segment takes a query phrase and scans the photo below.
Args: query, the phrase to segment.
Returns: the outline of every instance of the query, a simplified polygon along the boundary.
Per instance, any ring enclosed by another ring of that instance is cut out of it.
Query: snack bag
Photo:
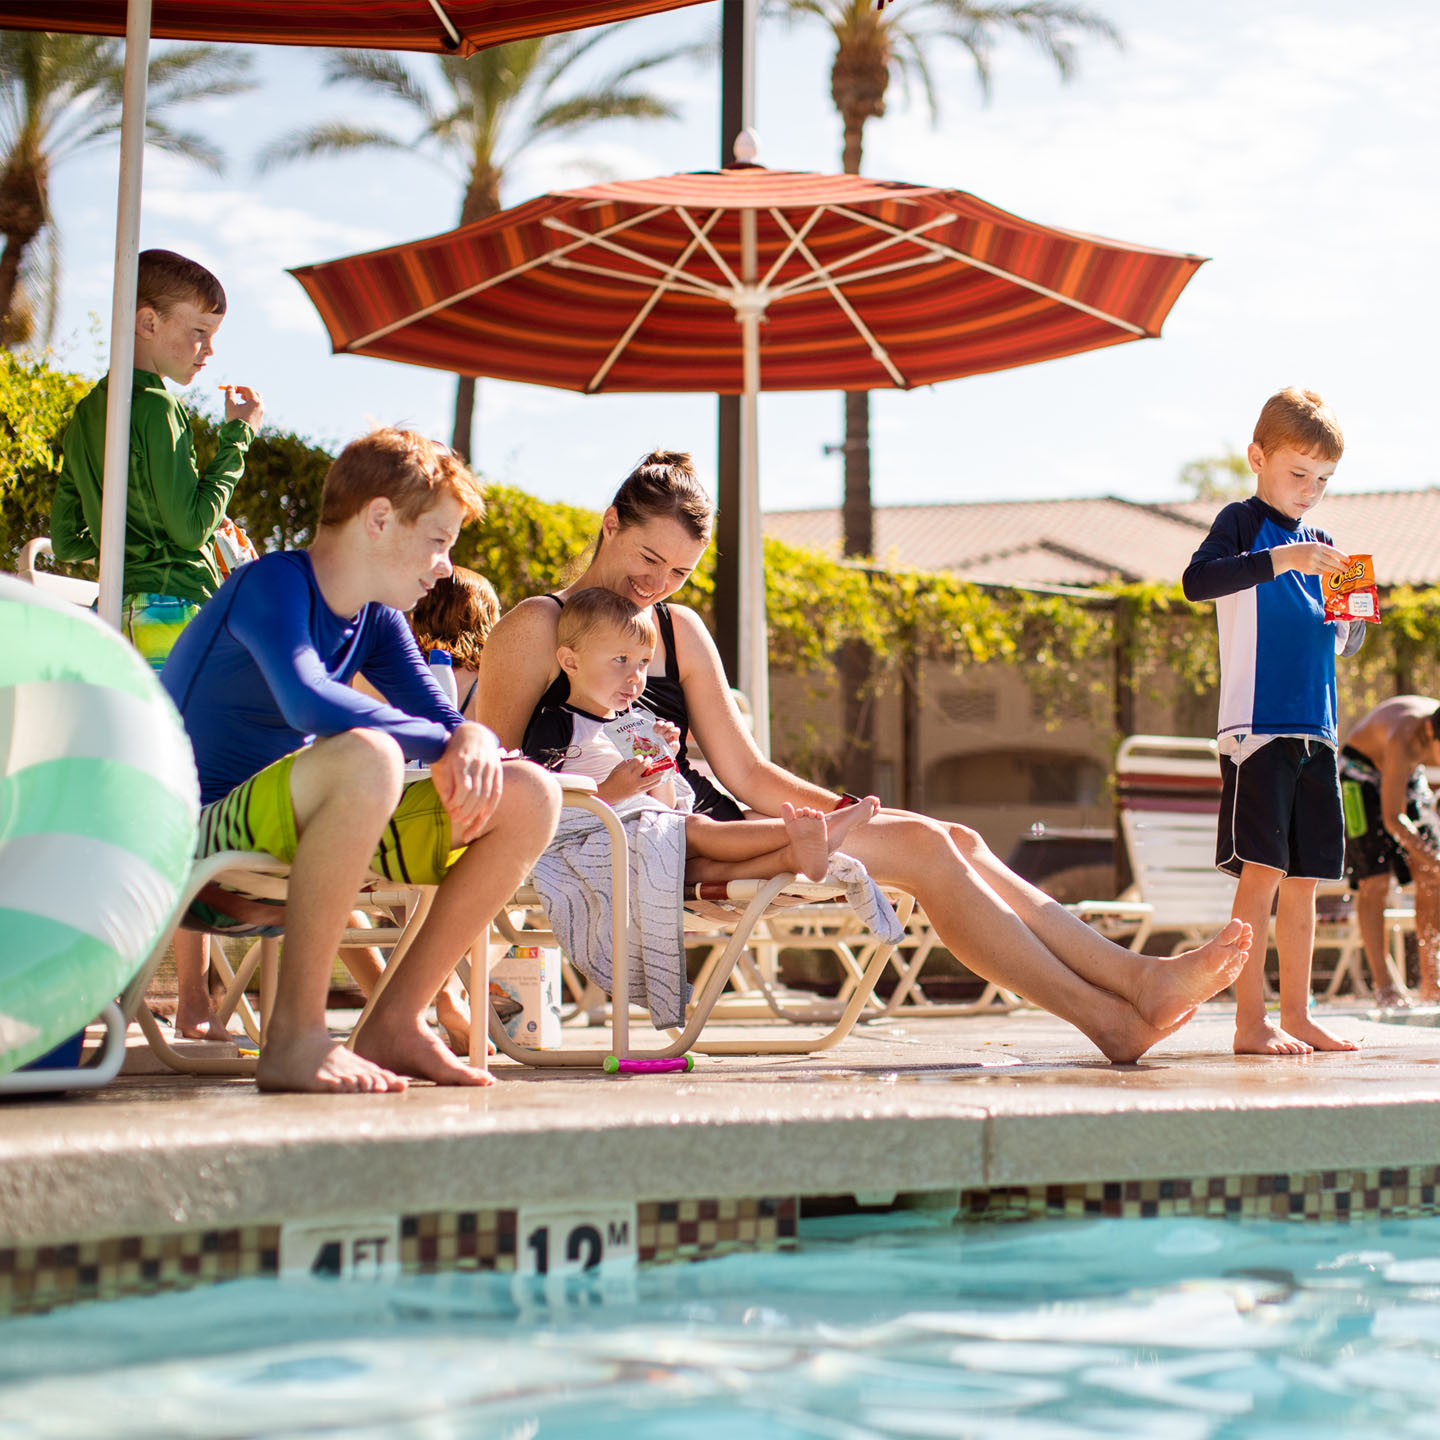
[[[1321,576],[1326,620],[1363,620],[1373,623],[1380,623],[1379,600],[1372,556],[1368,554],[1358,554],[1351,557],[1351,564],[1341,572]]]
[[[669,747],[656,728],[655,717],[646,711],[633,708],[605,724],[604,729],[624,759],[637,758],[645,762],[645,775],[677,768]]]
[[[242,565],[258,557],[258,552],[248,536],[227,516],[222,518],[212,537],[212,553],[223,580]]]

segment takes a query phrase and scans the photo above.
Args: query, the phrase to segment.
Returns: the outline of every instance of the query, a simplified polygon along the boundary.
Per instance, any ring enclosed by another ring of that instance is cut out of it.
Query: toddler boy
[[[1354,653],[1363,641],[1364,621],[1326,622],[1319,576],[1344,569],[1350,561],[1325,532],[1306,525],[1302,518],[1320,500],[1344,450],[1337,416],[1318,394],[1291,386],[1269,398],[1262,409],[1246,456],[1256,476],[1256,496],[1223,508],[1183,576],[1187,599],[1216,601],[1221,668],[1218,734],[1223,784],[1217,847],[1217,868],[1238,878],[1232,913],[1264,937],[1274,908],[1280,971],[1280,1025],[1267,1018],[1263,990],[1264,944],[1257,944],[1236,982],[1235,1053],[1276,1055],[1358,1048],[1310,1019],[1308,1009],[1317,881],[1341,878],[1345,836],[1335,758],[1337,743],[1335,655]]]
[[[211,542],[243,470],[245,455],[264,416],[261,396],[247,386],[228,386],[217,455],[202,475],[198,469],[189,414],[165,388],[167,378],[183,388],[193,383],[213,353],[213,342],[227,311],[225,292],[214,275],[196,262],[169,251],[152,249],[139,254],[122,601],[122,630],[158,674],[178,636],[222,581]],[[111,376],[105,376],[79,403],[63,438],[63,464],[52,504],[51,541],[56,559],[68,562],[94,560],[99,554],[107,395]],[[224,1030],[214,1018],[206,982],[207,938],[181,931],[174,943],[178,988],[176,1034],[192,1038],[225,1039]]]
[[[653,619],[616,593],[599,587],[582,590],[566,600],[557,624],[557,658],[570,683],[567,703],[543,711],[525,737],[532,757],[561,772],[588,776],[597,782],[599,797],[616,808],[648,801],[686,812],[686,879],[695,882],[769,877],[791,873],[822,881],[829,867],[829,855],[840,847],[845,836],[879,812],[876,796],[831,813],[784,804],[782,818],[723,821],[690,812],[694,792],[674,768],[654,769],[640,758],[625,758],[605,728],[640,697],[658,637]],[[661,720],[654,725],[671,748],[678,742],[678,731]]]

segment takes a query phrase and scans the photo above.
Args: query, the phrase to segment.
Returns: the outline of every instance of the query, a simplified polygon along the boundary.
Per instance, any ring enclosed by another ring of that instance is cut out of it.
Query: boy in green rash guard
[[[225,291],[208,269],[171,251],[151,249],[139,255],[121,628],[158,674],[181,631],[222,581],[209,547],[243,470],[245,454],[264,416],[261,397],[247,386],[228,386],[218,454],[202,475],[198,469],[189,415],[163,382],[189,386],[203,370],[226,311]],[[52,505],[51,542],[57,560],[72,562],[98,559],[108,375],[80,401],[63,439],[63,464]],[[213,1017],[207,985],[208,942],[207,938],[181,931],[174,944],[178,986],[176,1034],[203,1039],[224,1039],[224,1030]]]

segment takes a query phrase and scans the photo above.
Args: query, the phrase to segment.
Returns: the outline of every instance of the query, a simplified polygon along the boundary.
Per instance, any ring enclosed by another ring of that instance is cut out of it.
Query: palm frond
[[[224,172],[225,158],[222,152],[203,137],[193,132],[175,129],[162,119],[147,116],[146,145],[187,159],[218,176]]]
[[[536,136],[549,135],[600,120],[624,118],[645,119],[675,118],[676,108],[655,96],[644,94],[627,94],[607,91],[575,96],[559,102],[537,115],[531,127]]]
[[[389,132],[362,129],[342,121],[330,121],[278,137],[262,148],[255,158],[255,168],[262,173],[281,164],[347,153],[365,149],[381,149],[402,150],[413,148],[410,144]]]
[[[434,104],[428,90],[410,67],[396,56],[387,52],[363,50],[339,50],[331,56],[326,67],[326,84],[355,84],[377,91],[414,109],[428,121],[434,117]]]

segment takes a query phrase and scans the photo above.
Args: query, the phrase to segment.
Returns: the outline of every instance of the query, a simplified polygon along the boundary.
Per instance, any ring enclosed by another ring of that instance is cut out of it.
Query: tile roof
[[[1085,586],[1108,580],[1178,579],[1220,507],[1210,500],[1148,505],[1111,496],[1085,499],[885,506],[875,510],[876,555],[884,562],[905,568],[956,573],[976,580]],[[1381,584],[1440,585],[1440,486],[1426,489],[1376,492],[1331,492],[1312,514],[1315,523],[1349,551],[1374,554]],[[764,517],[765,534],[791,544],[838,555],[842,531],[839,510],[768,511]]]

